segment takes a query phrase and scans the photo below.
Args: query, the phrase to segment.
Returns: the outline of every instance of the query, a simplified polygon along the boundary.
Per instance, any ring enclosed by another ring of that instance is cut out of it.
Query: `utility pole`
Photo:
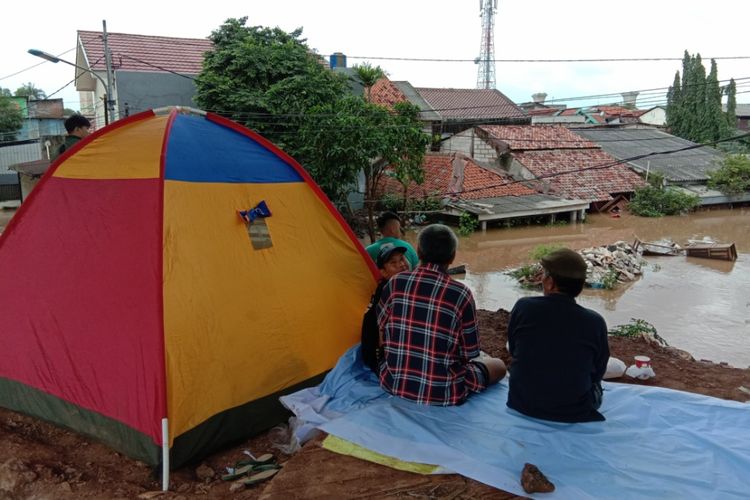
[[[479,0],[480,8],[480,16],[482,19],[482,33],[479,57],[475,59],[475,64],[478,64],[477,88],[482,89],[493,89],[496,87],[495,74],[494,49],[494,16],[496,12],[498,3],[497,0]]]
[[[103,39],[105,58],[107,76],[106,95],[106,104],[108,112],[104,114],[109,116],[107,121],[105,118],[105,122],[111,121],[115,121],[115,103],[113,91],[113,75],[111,55],[108,45],[108,38],[106,24],[106,20],[103,20]]]

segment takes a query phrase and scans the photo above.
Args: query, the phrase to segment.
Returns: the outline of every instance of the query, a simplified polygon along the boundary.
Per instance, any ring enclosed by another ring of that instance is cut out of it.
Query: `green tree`
[[[394,162],[399,167],[421,159],[417,154],[424,154],[420,123],[415,110],[403,108],[393,112],[349,94],[346,77],[326,68],[301,37],[302,29],[287,33],[278,28],[246,27],[246,18],[228,20],[212,33],[213,50],[206,54],[202,71],[196,80],[197,91],[196,102],[205,109],[219,113],[258,131],[298,160],[334,202],[341,203],[356,184],[359,171],[365,172],[367,205],[370,218],[370,233],[373,237],[372,216],[375,188],[385,166]],[[366,83],[373,85],[382,71],[378,67],[365,70]]]
[[[305,159],[305,166],[324,191],[336,202],[342,202],[347,194],[357,182],[358,172],[363,171],[367,177],[371,172],[372,159],[379,156],[382,139],[382,133],[390,115],[385,108],[367,103],[361,98],[349,95],[329,103],[316,106],[310,109],[310,115],[299,131],[301,142],[301,154]]]
[[[347,96],[339,100],[313,108],[309,119],[300,130],[302,146],[301,153],[311,174],[326,192],[337,201],[341,201],[355,184],[360,170],[364,175],[364,196],[368,219],[368,233],[373,242],[375,237],[374,224],[374,206],[377,199],[378,189],[389,165],[397,177],[414,179],[421,183],[421,165],[429,137],[421,129],[421,124],[418,119],[418,108],[408,103],[398,103],[393,112],[382,106],[369,103],[358,97]]]
[[[423,164],[426,148],[430,141],[430,136],[423,131],[418,117],[420,111],[418,107],[408,102],[401,102],[394,105],[395,115],[391,116],[392,126],[387,132],[387,141],[392,147],[383,152],[385,161],[391,168],[390,174],[401,184],[403,191],[403,211],[407,210],[409,202],[408,197],[408,188],[411,183],[422,184],[424,180],[424,169]]]
[[[668,128],[669,127],[673,134],[680,136],[683,123],[682,116],[682,106],[683,100],[680,77],[680,72],[677,70],[672,86],[669,87],[667,95],[666,120]]]
[[[725,87],[724,92],[727,96],[727,104],[726,117],[727,123],[729,130],[734,130],[737,128],[736,117],[736,109],[737,105],[736,96],[736,84],[734,79],[732,78],[727,86]]]
[[[0,96],[9,97],[13,96],[10,90],[6,88],[0,87]]]
[[[10,141],[15,139],[16,133],[23,125],[23,115],[21,110],[14,101],[2,92],[0,92],[0,141]]]
[[[700,54],[692,56],[685,50],[682,65],[682,76],[677,72],[667,94],[667,124],[673,134],[692,141],[701,143],[712,142],[729,137],[731,132],[727,124],[729,120],[728,114],[722,110],[722,90],[719,84],[718,75],[718,70],[715,60],[711,60],[710,70],[707,76]]]
[[[365,89],[365,99],[367,102],[371,102],[371,89],[375,84],[379,80],[385,76],[385,72],[378,66],[373,67],[368,63],[362,63],[364,64],[352,66]]]
[[[281,145],[288,145],[291,132],[287,124],[287,116],[278,116],[287,112],[298,114],[304,112],[305,108],[322,103],[333,95],[343,95],[346,83],[344,77],[333,74],[320,63],[320,57],[312,52],[301,37],[301,27],[289,33],[277,28],[270,28],[259,26],[245,26],[247,18],[229,19],[209,36],[213,43],[213,50],[205,54],[202,73],[196,78],[196,102],[204,109],[216,112],[259,131],[272,141]],[[285,81],[292,78],[297,81]]]
[[[38,88],[32,83],[28,82],[20,87],[15,91],[15,96],[20,97],[26,97],[32,100],[41,100],[46,99],[46,95],[44,91]]]
[[[728,155],[722,163],[722,165],[718,170],[709,173],[709,187],[716,189],[729,196],[745,193],[750,191],[750,159],[746,155],[738,154],[736,155]]]

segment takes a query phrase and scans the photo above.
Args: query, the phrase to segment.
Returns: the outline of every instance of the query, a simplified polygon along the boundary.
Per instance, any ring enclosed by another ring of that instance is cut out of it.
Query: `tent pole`
[[[162,422],[162,491],[167,491],[169,488],[169,472],[170,468],[169,463],[169,448],[168,419],[163,417]]]

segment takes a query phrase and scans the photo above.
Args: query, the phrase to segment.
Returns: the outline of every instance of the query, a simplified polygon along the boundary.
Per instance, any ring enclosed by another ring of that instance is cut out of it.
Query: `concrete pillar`
[[[483,233],[486,232],[487,226],[487,221],[481,221],[481,229]]]
[[[577,211],[571,211],[569,215],[569,220],[570,224],[575,224],[577,220]]]
[[[580,214],[580,219],[582,222],[585,221],[586,217],[586,211],[585,209],[581,209]]]
[[[551,225],[555,223],[556,218],[556,214],[552,213],[553,214],[550,214],[549,224]]]

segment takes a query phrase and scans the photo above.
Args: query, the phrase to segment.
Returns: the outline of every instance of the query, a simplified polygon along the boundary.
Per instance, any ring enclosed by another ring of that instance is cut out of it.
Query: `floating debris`
[[[645,262],[639,252],[635,251],[631,245],[622,240],[610,245],[586,248],[578,251],[587,263],[587,272],[586,285],[593,288],[613,289],[620,283],[635,281],[642,273],[642,267]],[[507,273],[517,279],[522,286],[533,288],[541,286],[543,271],[540,264],[536,263],[509,270]]]

